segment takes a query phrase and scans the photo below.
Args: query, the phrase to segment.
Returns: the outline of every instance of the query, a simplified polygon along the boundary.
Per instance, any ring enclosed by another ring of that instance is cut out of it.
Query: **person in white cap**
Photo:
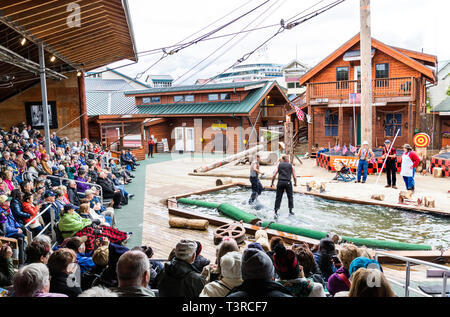
[[[375,156],[373,152],[369,147],[369,143],[366,141],[364,141],[361,148],[359,150],[357,154],[357,156],[359,159],[358,163],[357,178],[356,183],[360,183],[361,181],[361,175],[362,177],[362,183],[365,183],[367,178],[368,166],[369,161],[373,159]]]

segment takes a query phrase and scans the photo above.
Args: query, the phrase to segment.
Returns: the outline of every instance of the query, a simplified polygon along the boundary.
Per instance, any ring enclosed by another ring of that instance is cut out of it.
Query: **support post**
[[[313,123],[314,121],[313,110],[310,103],[310,84],[307,84],[306,97],[306,102],[308,109],[308,115],[309,115],[311,119],[311,123],[308,124],[308,152],[311,157],[312,154],[312,150],[314,139],[314,127]]]
[[[369,148],[372,148],[372,77],[371,44],[370,0],[360,0],[360,33],[361,55],[361,127],[362,141],[366,141],[369,142]]]
[[[293,163],[293,123],[291,122],[285,122],[284,126],[285,128],[284,140],[285,144],[285,154],[290,156],[289,157],[290,163]]]
[[[344,136],[344,117],[343,108],[341,105],[338,109],[338,133],[340,147],[344,145],[343,134]]]
[[[80,113],[81,117],[80,121],[81,125],[81,138],[84,139],[86,138],[89,139],[88,124],[87,105],[86,101],[85,80],[85,76],[83,72],[82,73],[80,77],[78,77],[79,94],[80,104]]]
[[[40,70],[40,78],[41,88],[42,102],[44,123],[45,146],[47,154],[50,154],[50,131],[49,124],[48,105],[47,92],[46,79],[45,56],[43,44],[39,42],[38,47],[39,56]]]

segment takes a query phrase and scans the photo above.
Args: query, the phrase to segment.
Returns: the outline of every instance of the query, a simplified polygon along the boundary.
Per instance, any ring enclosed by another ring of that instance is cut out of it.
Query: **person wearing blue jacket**
[[[19,264],[25,263],[25,255],[24,251],[26,247],[24,239],[24,229],[14,218],[11,212],[10,207],[10,202],[11,198],[4,195],[0,195],[0,213],[6,218],[5,225],[6,233],[6,237],[13,238],[17,239],[18,243],[19,253]]]
[[[14,189],[11,193],[11,197],[10,208],[14,218],[22,227],[25,225],[24,219],[28,219],[32,216],[31,215],[22,211],[22,194],[20,190],[18,189]]]
[[[80,237],[76,236],[75,237],[69,238],[65,245],[66,247],[75,251],[77,257],[77,261],[80,268],[81,274],[91,270],[96,267],[96,266],[92,259],[93,251],[89,252],[90,253],[85,253],[85,243],[88,237],[84,236]]]

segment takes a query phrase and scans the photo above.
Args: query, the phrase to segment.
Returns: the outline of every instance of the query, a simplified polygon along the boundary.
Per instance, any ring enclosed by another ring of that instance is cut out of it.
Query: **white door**
[[[182,127],[179,127],[175,128],[175,151],[184,151],[184,128]]]
[[[194,128],[185,128],[185,144],[186,152],[194,152],[195,150]]]

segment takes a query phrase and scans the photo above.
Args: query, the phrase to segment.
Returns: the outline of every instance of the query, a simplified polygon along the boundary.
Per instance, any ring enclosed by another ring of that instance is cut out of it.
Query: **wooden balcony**
[[[333,82],[313,83],[307,84],[307,90],[309,94],[309,99],[311,104],[329,104],[333,103],[344,104],[360,104],[361,82],[360,80],[352,80],[350,81],[341,81]],[[401,78],[396,78],[376,79],[372,80],[373,102],[387,103],[388,102],[407,102],[415,100],[416,83],[416,79],[412,77],[405,77]],[[356,94],[352,99],[351,94]]]
[[[263,106],[262,109],[262,117],[264,120],[283,121],[286,119],[286,110],[284,106],[280,105],[281,106]]]

